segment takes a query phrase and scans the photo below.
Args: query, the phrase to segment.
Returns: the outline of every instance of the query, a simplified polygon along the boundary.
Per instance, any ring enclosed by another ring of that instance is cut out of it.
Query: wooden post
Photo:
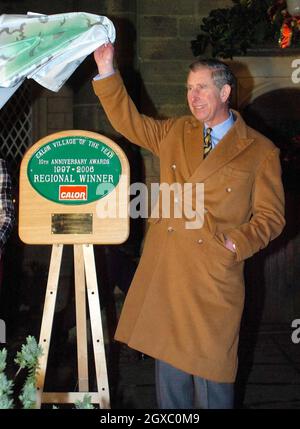
[[[100,408],[110,408],[109,403],[109,388],[108,383],[106,363],[104,341],[100,308],[99,303],[99,298],[96,273],[94,256],[93,245],[84,245],[83,247],[86,275],[87,286],[89,307],[93,344],[95,363],[96,370],[97,386],[99,394]]]
[[[61,263],[62,257],[63,245],[53,245],[50,263],[47,286],[42,321],[39,342],[43,349],[43,354],[39,360],[39,364],[40,368],[37,380],[37,407],[39,408],[41,404],[41,397],[44,387],[44,383],[46,372],[52,329],[54,312],[58,286]]]
[[[43,347],[43,354],[39,361],[40,369],[37,381],[37,408],[40,408],[42,403],[73,403],[78,400],[82,400],[85,394],[90,395],[92,403],[99,404],[100,408],[110,409],[110,401],[107,371],[100,305],[93,248],[93,245],[74,245],[75,296],[76,316],[77,350],[78,372],[78,382],[79,392],[44,392],[44,388],[53,322],[56,298],[59,280],[59,275],[62,257],[63,245],[53,245],[49,271],[39,344]],[[88,360],[87,337],[86,308],[86,292],[87,292],[95,363],[97,384],[97,392],[89,392]]]
[[[88,361],[87,340],[86,305],[85,275],[83,254],[81,245],[74,245],[74,263],[75,285],[75,296],[76,318],[77,346],[78,370],[78,383],[79,391],[86,391],[89,389],[88,382]]]

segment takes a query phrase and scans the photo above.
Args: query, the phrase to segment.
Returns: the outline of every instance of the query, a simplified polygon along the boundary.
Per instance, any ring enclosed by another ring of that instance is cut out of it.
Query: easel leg
[[[74,260],[75,282],[75,300],[76,306],[77,348],[78,370],[78,391],[89,391],[88,374],[88,362],[87,339],[86,307],[86,295],[84,269],[84,262],[82,245],[74,245]]]
[[[109,409],[110,407],[109,389],[107,373],[105,352],[100,305],[94,256],[93,245],[83,245],[83,249],[85,268],[87,288],[92,335],[96,373],[100,408]]]
[[[39,343],[42,346],[43,354],[39,360],[40,368],[37,379],[37,403],[36,407],[40,408],[41,404],[47,365],[52,328],[58,284],[62,257],[63,245],[53,245],[52,249],[50,265],[49,269],[47,286],[42,320]]]

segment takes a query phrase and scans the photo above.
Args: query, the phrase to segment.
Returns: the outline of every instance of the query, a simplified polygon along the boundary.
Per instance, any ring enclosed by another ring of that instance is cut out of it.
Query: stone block
[[[94,131],[113,139],[119,135],[112,127],[109,122],[101,106],[94,104],[95,105],[90,104],[90,105],[81,105],[74,107],[74,129],[80,129]]]
[[[194,60],[190,60],[180,61],[159,61],[155,60],[151,61],[145,61],[141,63],[140,68],[140,72],[144,81],[152,83],[166,81],[170,83],[174,83],[185,84],[189,68],[189,64]]]
[[[140,71],[143,80],[147,82],[158,83],[163,80],[167,80],[171,83],[178,83],[184,85],[186,81],[188,70],[189,65],[192,61],[143,61],[140,66]]]
[[[111,0],[107,1],[107,13],[109,14],[113,14],[125,12],[135,12],[136,10],[136,1],[134,0]]]
[[[189,60],[194,58],[190,47],[190,42],[176,39],[166,40],[158,39],[154,39],[150,40],[142,39],[140,46],[140,52],[139,52],[141,60]]]
[[[177,34],[177,18],[173,17],[161,16],[142,16],[140,19],[140,36],[145,37],[175,37]]]
[[[64,121],[65,123],[64,128],[67,129],[73,129],[73,111],[70,113],[68,113],[64,114]]]
[[[157,0],[147,0],[140,2],[140,14],[154,15],[158,15],[158,14],[167,16],[172,15],[193,15],[195,12],[197,3],[200,3],[196,0],[163,0],[165,1]]]
[[[179,37],[182,38],[191,40],[192,39],[199,33],[200,29],[201,19],[194,17],[181,17],[179,20]]]
[[[48,118],[47,125],[49,131],[50,129],[52,133],[53,130],[63,130],[65,122],[64,121],[64,114],[62,113],[48,113]]]
[[[48,112],[51,113],[65,113],[69,112],[73,110],[73,104],[72,98],[58,97],[50,97],[52,98],[48,98],[47,102]]]
[[[145,89],[148,96],[152,101],[154,105],[173,104],[183,103],[186,98],[186,90],[184,85],[174,84],[163,83],[159,84],[149,84],[145,83]]]
[[[17,0],[11,0],[6,2],[2,1],[1,4],[1,8],[0,10],[1,14],[7,13],[12,14],[25,14],[29,11],[34,11],[46,14],[53,14],[64,13],[69,12],[74,10],[73,5],[73,0],[64,0],[63,2],[58,0],[53,0],[50,2],[43,2],[42,7],[40,1],[34,0],[26,0],[26,2],[21,1]]]
[[[230,8],[234,5],[233,4],[232,0],[212,0],[208,2],[200,1],[202,2],[197,2],[198,10],[197,9],[198,14],[206,16],[209,15],[210,11],[214,9],[225,8]]]
[[[107,4],[110,1],[106,0],[100,1],[100,2],[96,0],[78,0],[72,3],[76,3],[75,8],[73,4],[73,7],[71,6],[70,10],[77,11],[83,11],[89,13],[93,13],[99,15],[107,15]]]
[[[189,107],[188,109],[187,103],[182,102],[184,103],[182,104],[177,104],[173,105],[169,104],[161,105],[157,106],[158,117],[162,117],[166,118],[177,117],[182,116],[190,114]]]

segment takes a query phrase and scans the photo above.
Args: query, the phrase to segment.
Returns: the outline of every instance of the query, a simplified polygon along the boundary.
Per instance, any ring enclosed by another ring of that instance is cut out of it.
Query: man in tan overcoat
[[[192,188],[200,183],[204,184],[204,221],[197,227],[189,227],[185,217],[163,216],[160,208],[158,217],[149,219],[150,225],[140,262],[123,307],[115,338],[156,359],[156,381],[158,408],[233,408],[233,385],[237,371],[237,353],[240,324],[244,303],[244,261],[260,250],[281,233],[284,226],[284,199],[278,149],[265,137],[246,125],[239,113],[229,108],[228,104],[235,78],[226,64],[216,60],[199,60],[191,65],[187,80],[187,100],[192,115],[165,120],[157,120],[140,114],[127,93],[119,73],[113,67],[114,48],[110,43],[97,49],[94,55],[100,73],[93,81],[94,89],[113,127],[133,143],[148,149],[160,158],[160,181],[169,184],[191,184]]]

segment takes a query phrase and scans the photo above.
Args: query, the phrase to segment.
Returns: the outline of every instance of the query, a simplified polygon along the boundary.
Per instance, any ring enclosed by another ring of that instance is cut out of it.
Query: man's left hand
[[[225,241],[225,246],[226,248],[234,253],[236,253],[236,247],[234,243],[228,238],[226,236]]]

